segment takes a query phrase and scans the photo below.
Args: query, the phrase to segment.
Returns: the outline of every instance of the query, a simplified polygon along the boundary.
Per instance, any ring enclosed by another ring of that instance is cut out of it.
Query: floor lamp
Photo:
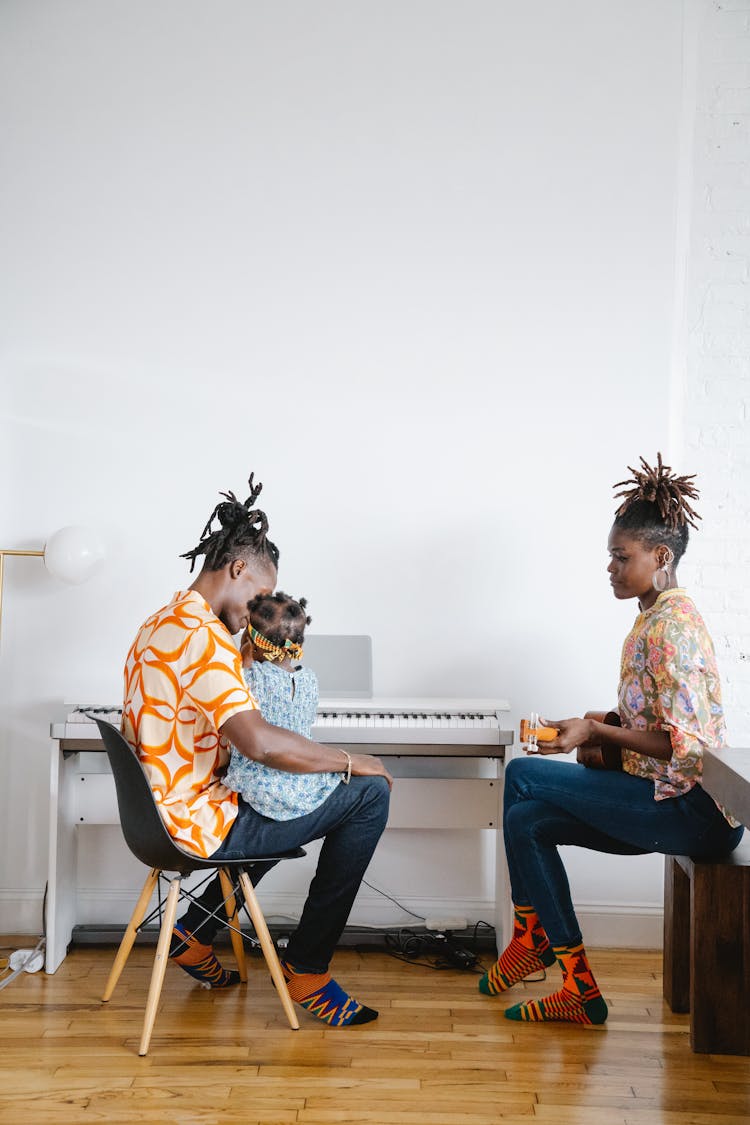
[[[95,570],[105,555],[104,545],[97,532],[89,528],[78,526],[70,526],[59,530],[51,536],[42,550],[10,549],[0,549],[0,629],[2,621],[2,604],[5,557],[41,557],[49,573],[69,584],[79,584],[87,579]],[[46,940],[42,937],[34,950],[16,950],[8,960],[7,968],[10,973],[0,981],[0,988],[4,988],[22,971],[33,972],[38,971],[44,963],[43,947]]]

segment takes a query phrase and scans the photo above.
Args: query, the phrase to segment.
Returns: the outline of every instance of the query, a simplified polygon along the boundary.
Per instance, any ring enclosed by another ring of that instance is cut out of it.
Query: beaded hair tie
[[[303,647],[287,639],[282,646],[277,646],[250,624],[248,631],[252,641],[267,657],[270,662],[280,661],[287,657],[295,661],[301,661],[303,654]]]

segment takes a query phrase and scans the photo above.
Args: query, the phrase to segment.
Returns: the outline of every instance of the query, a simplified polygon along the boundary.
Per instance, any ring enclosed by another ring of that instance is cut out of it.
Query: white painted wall
[[[61,700],[116,700],[124,655],[139,623],[188,579],[179,553],[193,546],[221,488],[241,491],[251,468],[265,483],[263,500],[282,553],[280,585],[308,598],[318,631],[371,633],[377,693],[507,696],[513,725],[533,707],[555,717],[613,703],[621,644],[635,607],[613,602],[604,572],[613,483],[639,454],[668,453],[683,94],[681,2],[575,0],[571,3],[417,0],[199,4],[196,0],[69,0],[65,5],[7,0],[0,10],[1,243],[3,250],[1,357],[2,546],[39,546],[56,527],[81,521],[101,527],[111,547],[107,568],[82,588],[58,586],[33,558],[7,563],[1,654],[0,932],[37,930],[46,869],[48,722]],[[492,907],[491,848],[475,836],[393,833],[384,838],[368,877],[412,908],[487,917]],[[583,856],[570,859],[575,893],[599,940],[623,939],[623,917],[652,944],[661,903],[661,860]],[[126,914],[137,875],[114,830],[91,829],[82,859],[82,914],[91,921]],[[265,902],[293,913],[310,873],[293,864],[264,885]],[[357,920],[406,924],[409,916],[366,889],[354,913]]]
[[[685,462],[701,474],[705,528],[696,539],[688,573],[714,635],[721,668],[731,744],[750,746],[750,526],[748,521],[750,470],[748,423],[750,416],[750,0],[725,0],[720,4],[700,4],[700,48],[697,74],[691,234],[686,309],[686,374],[683,403]]]

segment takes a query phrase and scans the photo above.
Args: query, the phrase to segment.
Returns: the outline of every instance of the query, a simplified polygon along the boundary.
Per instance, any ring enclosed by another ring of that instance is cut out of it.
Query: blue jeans
[[[575,944],[581,941],[580,927],[573,908],[567,876],[557,846],[574,845],[605,853],[627,855],[652,853],[687,854],[700,859],[711,859],[729,853],[739,844],[744,828],[732,828],[709,795],[698,784],[682,796],[655,801],[653,782],[622,772],[596,770],[543,757],[511,759],[505,771],[504,806],[504,835],[513,902],[534,907],[552,945]]]
[[[344,928],[362,880],[387,821],[390,792],[385,778],[376,777],[352,777],[348,785],[341,783],[319,808],[306,815],[285,821],[274,821],[259,814],[239,796],[238,815],[226,838],[212,857],[220,866],[221,860],[278,854],[323,838],[317,867],[298,926],[289,941],[286,957],[300,971],[315,973],[325,972]],[[222,897],[217,876],[198,899],[200,906],[191,905],[180,922],[204,942],[210,943],[225,913],[219,907]],[[247,866],[254,886],[275,863],[259,863]],[[206,910],[218,910],[220,918],[206,921]]]

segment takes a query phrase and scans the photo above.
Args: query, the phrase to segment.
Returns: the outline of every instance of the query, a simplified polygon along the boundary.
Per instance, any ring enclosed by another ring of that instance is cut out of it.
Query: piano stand
[[[469,829],[492,830],[495,834],[495,923],[498,946],[511,931],[511,907],[502,833],[503,773],[504,752],[513,735],[503,731],[504,744],[444,746],[416,745],[373,745],[340,743],[352,753],[374,753],[385,760],[395,777],[387,828],[444,830]],[[77,854],[87,825],[120,825],[114,783],[99,738],[72,739],[59,736],[51,740],[50,764],[49,863],[46,920],[46,973],[54,973],[65,958],[77,920]],[[469,776],[441,776],[441,764],[451,761],[452,767],[442,773],[454,774],[458,769]],[[492,776],[475,776],[482,771]]]

